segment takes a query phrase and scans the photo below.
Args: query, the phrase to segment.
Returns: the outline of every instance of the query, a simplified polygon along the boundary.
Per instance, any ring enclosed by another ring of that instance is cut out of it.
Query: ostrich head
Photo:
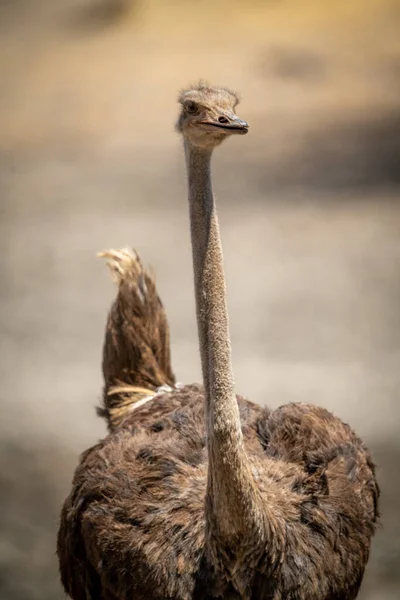
[[[179,101],[182,108],[177,124],[177,129],[191,145],[201,148],[211,150],[229,136],[233,134],[244,134],[248,132],[248,123],[242,120],[236,115],[235,110],[238,100],[236,94],[226,89],[210,87],[201,83],[198,87],[184,91],[180,94]]]

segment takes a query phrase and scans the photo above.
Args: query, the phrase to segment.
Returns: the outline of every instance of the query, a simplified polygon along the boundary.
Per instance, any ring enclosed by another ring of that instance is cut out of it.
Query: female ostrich
[[[352,430],[325,410],[311,405],[291,404],[270,412],[235,395],[231,364],[224,277],[217,215],[211,186],[210,165],[212,150],[230,135],[247,133],[248,125],[234,114],[238,98],[230,91],[203,86],[183,92],[177,130],[183,135],[187,165],[196,303],[204,388],[198,385],[176,386],[169,362],[168,327],[155,287],[136,255],[126,250],[105,253],[119,284],[119,293],[109,317],[104,353],[105,396],[103,414],[109,419],[110,435],[84,454],[62,513],[58,545],[62,583],[73,600],[181,600],[218,598],[244,600],[353,600],[358,594],[377,517],[378,489],[369,452]]]

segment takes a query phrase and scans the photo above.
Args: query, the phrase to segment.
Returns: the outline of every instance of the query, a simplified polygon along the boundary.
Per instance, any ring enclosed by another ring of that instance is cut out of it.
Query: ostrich
[[[118,286],[118,294],[109,316],[105,340],[103,368],[105,380],[103,416],[107,418],[110,434],[83,455],[74,477],[72,490],[63,507],[58,538],[58,552],[62,584],[72,600],[188,600],[192,599],[283,600],[351,600],[356,598],[364,572],[377,519],[378,488],[369,451],[351,429],[324,409],[309,404],[288,404],[271,412],[234,394],[223,262],[216,208],[211,185],[210,162],[213,149],[231,135],[248,133],[248,124],[236,115],[237,96],[230,91],[202,85],[181,93],[177,129],[183,136],[187,167],[195,291],[203,385],[177,385],[170,366],[168,324],[152,277],[144,270],[138,256],[128,249],[104,252]]]

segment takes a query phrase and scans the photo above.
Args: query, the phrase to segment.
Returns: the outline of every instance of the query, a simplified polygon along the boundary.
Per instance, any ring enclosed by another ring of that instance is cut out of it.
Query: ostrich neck
[[[185,148],[188,176],[190,219],[197,318],[205,398],[205,413],[209,462],[207,503],[208,521],[216,519],[219,528],[229,534],[238,533],[231,528],[236,528],[245,521],[248,525],[250,513],[254,513],[255,490],[243,443],[239,411],[235,393],[232,365],[222,248],[215,202],[212,191],[210,167],[211,152],[198,149],[186,143]]]

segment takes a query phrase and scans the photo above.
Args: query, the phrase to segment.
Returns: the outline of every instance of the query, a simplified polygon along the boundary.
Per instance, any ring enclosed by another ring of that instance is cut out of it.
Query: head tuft
[[[200,80],[198,84],[180,91],[178,98],[178,101],[182,106],[186,98],[196,97],[196,98],[211,102],[215,102],[219,99],[229,103],[234,109],[239,104],[240,99],[237,93],[228,88],[224,87],[219,88],[211,86],[205,80]]]

